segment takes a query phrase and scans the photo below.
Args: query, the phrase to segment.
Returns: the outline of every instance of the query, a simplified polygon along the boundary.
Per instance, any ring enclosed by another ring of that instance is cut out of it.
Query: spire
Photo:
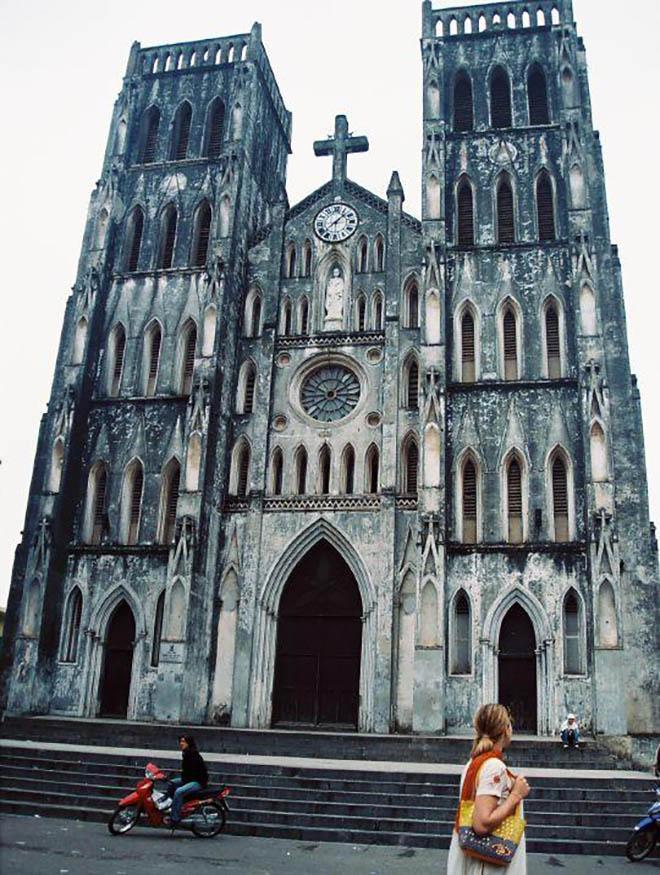
[[[403,188],[397,171],[396,170],[392,173],[387,191],[388,198],[399,196],[403,202],[405,198]]]

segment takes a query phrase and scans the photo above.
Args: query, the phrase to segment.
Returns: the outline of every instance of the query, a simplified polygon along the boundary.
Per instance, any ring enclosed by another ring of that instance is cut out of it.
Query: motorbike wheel
[[[108,822],[108,830],[113,835],[122,835],[127,833],[135,826],[139,819],[140,809],[137,805],[131,806],[121,806],[115,809]]]
[[[207,803],[195,810],[191,817],[192,822],[191,827],[195,836],[202,838],[210,838],[219,834],[224,828],[226,821],[226,813],[224,807],[214,803]]]
[[[656,828],[654,824],[653,825],[634,833],[629,840],[626,846],[626,856],[630,861],[635,862],[645,859],[654,849],[656,842]]]

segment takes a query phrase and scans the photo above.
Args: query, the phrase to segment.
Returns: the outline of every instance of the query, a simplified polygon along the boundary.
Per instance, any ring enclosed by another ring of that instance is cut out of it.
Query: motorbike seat
[[[210,785],[201,790],[186,793],[184,800],[184,804],[191,801],[201,798],[207,798],[205,797],[214,798],[222,791],[223,787]]]

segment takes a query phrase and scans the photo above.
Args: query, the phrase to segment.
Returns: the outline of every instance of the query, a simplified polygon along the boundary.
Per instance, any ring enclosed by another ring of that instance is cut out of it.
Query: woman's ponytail
[[[487,704],[481,706],[476,713],[474,720],[475,737],[471,752],[472,758],[493,750],[498,740],[504,736],[510,725],[510,716],[506,707],[500,704]]]

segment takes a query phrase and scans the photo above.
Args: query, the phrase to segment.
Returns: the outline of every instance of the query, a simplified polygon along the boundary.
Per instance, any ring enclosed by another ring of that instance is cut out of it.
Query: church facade
[[[67,305],[50,403],[42,421],[23,537],[17,551],[5,631],[3,698],[6,711],[261,727],[331,727],[369,732],[444,732],[467,727],[481,701],[506,702],[519,729],[547,734],[572,710],[595,732],[616,735],[651,733],[658,728],[657,547],[649,521],[639,393],[629,367],[620,262],[610,239],[600,144],[591,117],[585,53],[569,0],[512,0],[459,9],[435,9],[423,2],[422,219],[407,214],[400,178],[393,172],[384,198],[348,178],[350,155],[369,146],[337,115],[333,137],[313,144],[317,155],[332,158],[332,179],[295,206],[288,205],[285,186],[291,123],[256,25],[244,35],[150,48],[134,44],[112,120],[101,178],[91,198],[76,284]]]

